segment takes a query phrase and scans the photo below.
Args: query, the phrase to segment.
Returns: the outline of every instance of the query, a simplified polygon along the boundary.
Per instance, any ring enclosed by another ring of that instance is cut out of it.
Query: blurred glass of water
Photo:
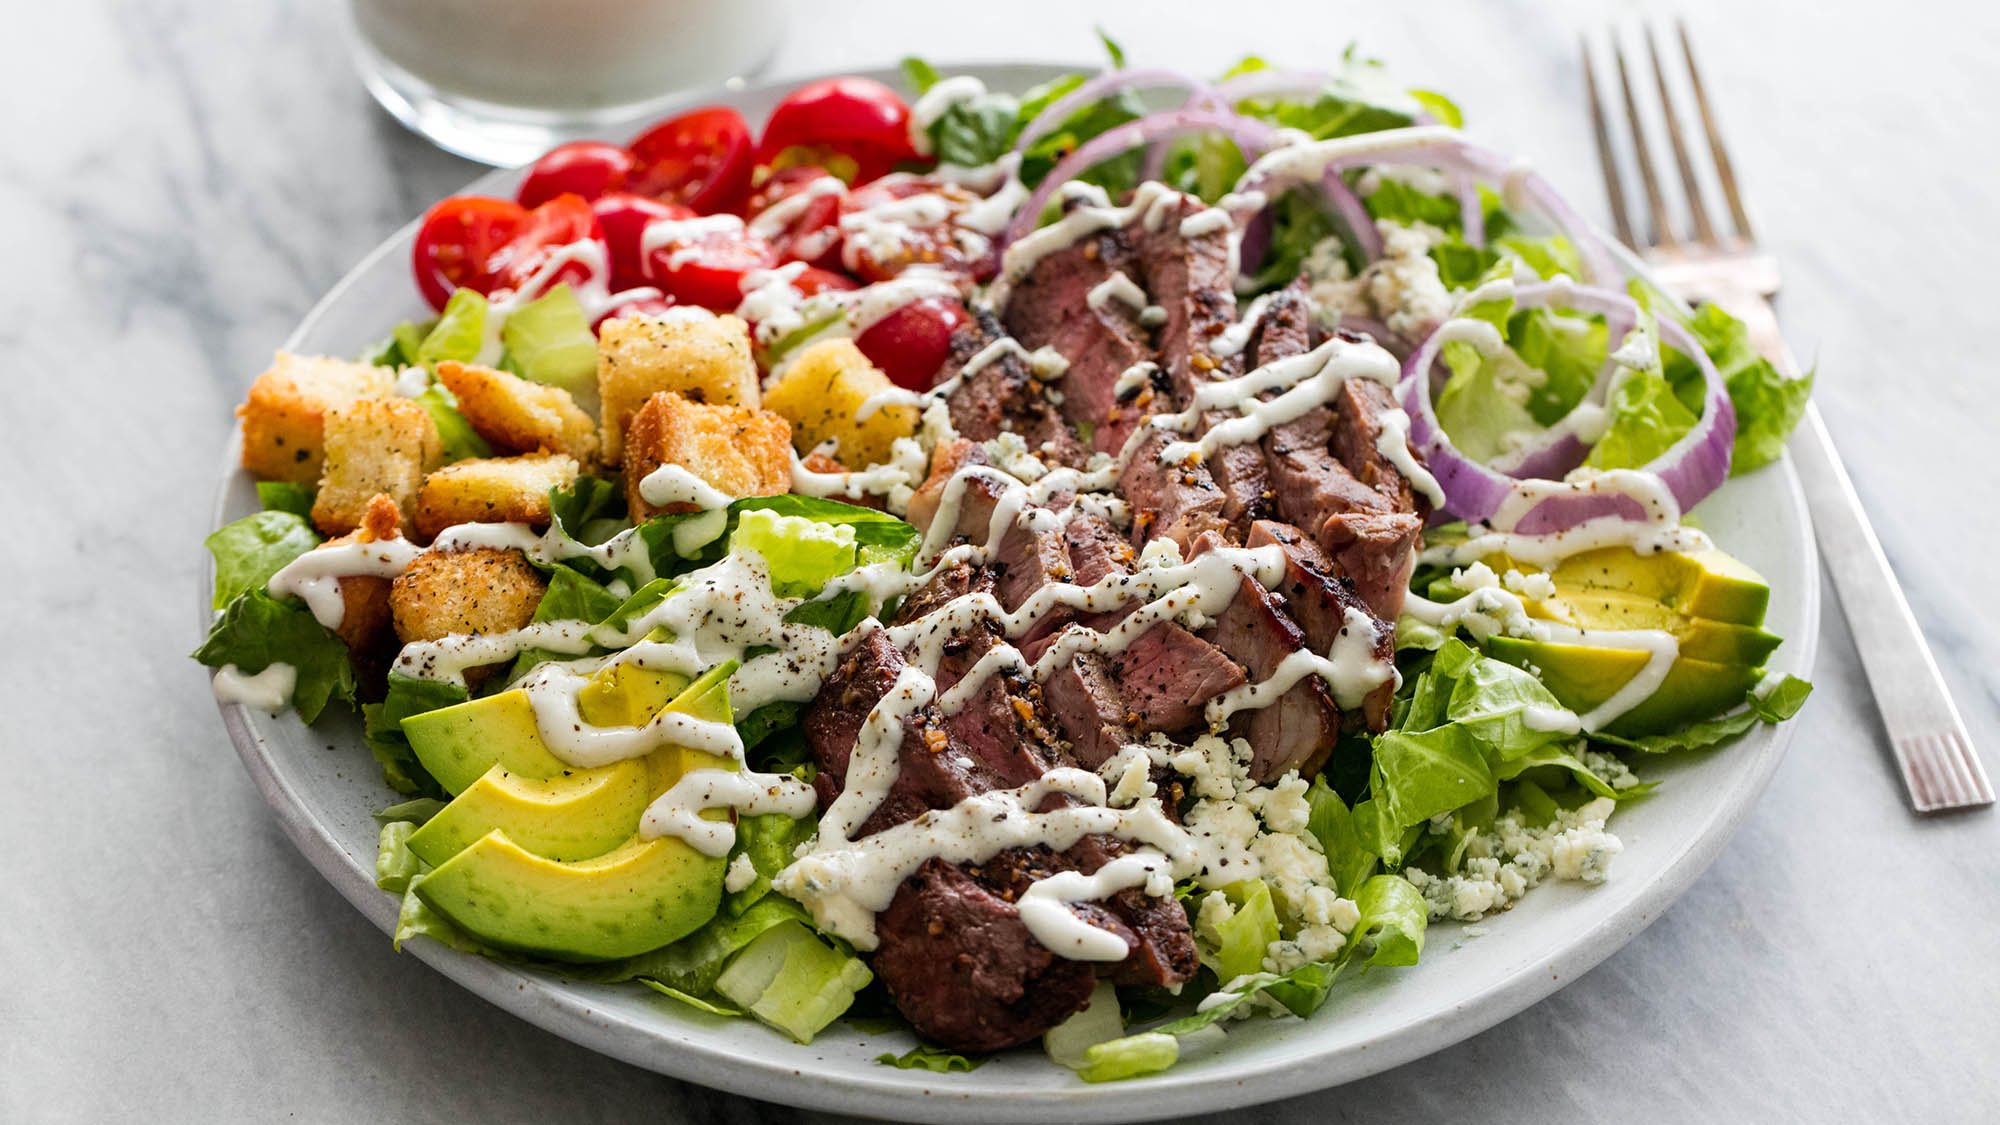
[[[376,99],[405,125],[447,150],[491,164],[521,164],[564,140],[592,137],[621,141],[684,90],[726,83],[753,73],[765,64],[781,39],[785,0],[351,0],[355,50],[362,79]]]

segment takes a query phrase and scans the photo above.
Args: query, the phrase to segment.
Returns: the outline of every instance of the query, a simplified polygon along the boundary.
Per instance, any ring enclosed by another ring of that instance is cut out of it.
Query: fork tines
[[[1710,248],[1750,243],[1754,236],[1729,155],[1716,121],[1683,23],[1677,28],[1688,85],[1733,227],[1733,238],[1724,238],[1706,209],[1692,153],[1656,38],[1649,25],[1644,32],[1646,51],[1671,151],[1686,202],[1691,230],[1687,241]],[[1586,40],[1583,52],[1588,105],[1616,233],[1627,245],[1671,251],[1683,243],[1671,219],[1634,86],[1634,70],[1615,31],[1610,38],[1613,66],[1630,140],[1632,158],[1647,206],[1649,237],[1642,242],[1632,224],[1592,54]]]
[[[1963,730],[1948,730],[1943,732],[1908,736],[1895,742],[1896,757],[1916,812],[1923,813],[1994,804],[1995,795],[1982,765]]]

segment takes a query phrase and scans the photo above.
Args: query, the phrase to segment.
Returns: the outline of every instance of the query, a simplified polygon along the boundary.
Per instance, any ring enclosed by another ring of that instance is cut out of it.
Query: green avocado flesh
[[[1490,656],[1535,673],[1563,706],[1581,714],[1602,705],[1647,665],[1651,654],[1642,650],[1559,643],[1495,636],[1485,643]],[[1610,733],[1631,737],[1666,731],[1721,712],[1741,703],[1749,690],[1762,678],[1762,668],[1692,659],[1684,655],[1677,659],[1659,687],[1646,699],[1604,728]]]
[[[1580,553],[1563,561],[1550,575],[1559,591],[1594,590],[1620,591],[1663,604],[1682,616],[1761,627],[1770,597],[1769,586],[1754,570],[1720,550],[1640,555],[1625,547],[1613,547]]]
[[[725,860],[705,855],[676,837],[639,838],[639,824],[646,807],[691,768],[727,766],[730,760],[686,747],[664,745],[644,756],[584,770],[565,765],[541,742],[526,695],[517,689],[412,718],[403,724],[420,759],[456,797],[410,838],[410,848],[434,867],[413,884],[418,896],[459,928],[495,947],[567,961],[598,961],[630,956],[676,941],[712,918],[720,901]],[[587,722],[607,726],[640,726],[663,708],[708,721],[731,722],[727,685],[734,663],[713,670],[691,684],[682,676],[619,663],[584,687],[578,707]]]

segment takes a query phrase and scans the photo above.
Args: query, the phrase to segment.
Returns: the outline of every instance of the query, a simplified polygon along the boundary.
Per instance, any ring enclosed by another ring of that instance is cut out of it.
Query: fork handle
[[[1992,803],[1992,792],[1940,671],[1816,407],[1809,403],[1803,420],[1788,444],[1808,502],[1823,561],[1831,577],[1914,805],[1922,812]],[[1797,374],[1797,367],[1781,335],[1769,300],[1753,292],[1717,294],[1717,302],[1746,323],[1752,343],[1786,374]],[[1961,747],[1950,752],[1951,762],[1930,763],[1929,746]],[[1934,800],[1932,791],[1961,789],[1970,800]]]

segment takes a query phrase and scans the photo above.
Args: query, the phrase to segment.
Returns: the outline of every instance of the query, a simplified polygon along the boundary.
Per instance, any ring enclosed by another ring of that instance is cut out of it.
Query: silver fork
[[[1919,814],[1991,806],[1995,795],[1956,707],[1816,408],[1810,406],[1789,447],[1806,494],[1821,552],[1853,634],[1909,797]],[[1646,135],[1628,62],[1614,29],[1612,47],[1618,88],[1630,131],[1633,160],[1646,204],[1651,240],[1636,238],[1588,39],[1582,48],[1590,114],[1616,233],[1623,242],[1639,250],[1669,289],[1687,299],[1718,304],[1747,323],[1752,342],[1786,374],[1796,375],[1796,364],[1781,335],[1770,303],[1781,282],[1775,258],[1760,252],[1683,23],[1677,33],[1697,114],[1734,233],[1721,233],[1707,212],[1695,165],[1651,28],[1645,30],[1645,44],[1688,214],[1688,236],[1676,233]]]

